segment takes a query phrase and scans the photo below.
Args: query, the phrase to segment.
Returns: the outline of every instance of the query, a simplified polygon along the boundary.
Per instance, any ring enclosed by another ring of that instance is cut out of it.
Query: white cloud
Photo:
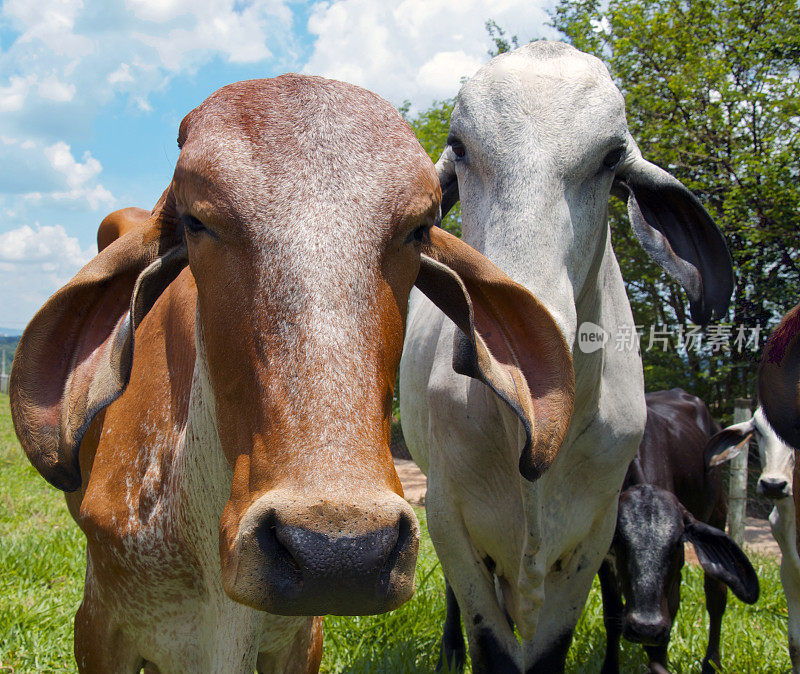
[[[0,285],[3,289],[0,299],[0,324],[20,329],[52,293],[62,286],[85,264],[96,254],[96,246],[81,248],[77,238],[69,235],[62,225],[41,226],[37,223],[33,227],[24,225],[0,235]]]
[[[75,94],[76,89],[75,85],[62,82],[56,76],[51,75],[40,83],[38,87],[38,93],[44,98],[58,102],[66,102],[71,101]]]
[[[103,165],[86,150],[79,161],[75,158],[69,145],[62,141],[49,145],[29,140],[24,141],[11,137],[3,137],[0,147],[0,164],[15,167],[15,172],[4,175],[1,185],[0,204],[5,207],[24,206],[25,203],[37,205],[55,202],[94,211],[103,206],[111,206],[117,200],[99,181]]]
[[[482,64],[482,60],[474,56],[467,55],[463,50],[447,52],[440,52],[435,55],[419,68],[416,79],[417,84],[424,90],[437,91],[457,91],[462,77],[468,77],[475,73]]]
[[[123,62],[116,70],[107,76],[107,80],[109,84],[114,84],[128,82],[132,82],[134,79],[130,71],[130,66],[126,63]]]
[[[89,151],[84,152],[83,163],[76,161],[71,152],[70,146],[61,141],[45,149],[45,154],[53,168],[64,174],[67,184],[74,189],[82,186],[89,180],[98,174],[102,169],[99,161],[92,157]]]
[[[418,107],[425,107],[434,99],[450,98],[456,94],[462,77],[468,77],[489,58],[487,50],[493,46],[485,29],[485,22],[491,18],[523,42],[536,37],[556,37],[555,31],[545,26],[553,0],[404,0],[399,3],[388,0],[335,0],[315,4],[307,28],[316,38],[314,50],[302,71],[353,82],[379,93],[397,106],[408,98]]]
[[[28,96],[28,92],[32,84],[36,81],[36,77],[32,75],[26,77],[14,76],[10,77],[8,86],[0,87],[0,112],[14,112],[22,109]]]
[[[54,268],[67,270],[72,273],[85,264],[96,252],[93,248],[82,250],[76,237],[69,236],[62,225],[42,226],[37,223],[34,228],[27,225],[0,234],[0,262],[19,264],[45,264],[54,265]]]

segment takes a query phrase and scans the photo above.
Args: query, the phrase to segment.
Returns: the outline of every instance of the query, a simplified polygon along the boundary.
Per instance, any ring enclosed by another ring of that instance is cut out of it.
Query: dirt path
[[[395,465],[404,489],[406,500],[415,505],[424,505],[426,489],[426,478],[412,460],[395,458]],[[780,550],[772,535],[768,521],[750,517],[746,519],[745,547],[752,551],[778,557],[780,556]],[[686,555],[688,560],[697,563],[696,557],[690,545],[686,546]]]

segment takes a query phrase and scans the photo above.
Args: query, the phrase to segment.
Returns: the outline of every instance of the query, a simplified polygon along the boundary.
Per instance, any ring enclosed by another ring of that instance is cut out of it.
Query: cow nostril
[[[397,568],[399,558],[406,553],[409,545],[413,529],[413,525],[407,513],[401,512],[397,527],[397,536],[395,544],[386,559],[381,569],[380,578],[382,582],[388,583],[390,579],[392,571]]]
[[[280,540],[277,531],[280,526],[276,513],[272,511],[264,519],[255,532],[256,541],[265,558],[270,559],[276,571],[275,580],[282,591],[300,590],[302,586],[302,571],[300,565],[290,551]]]

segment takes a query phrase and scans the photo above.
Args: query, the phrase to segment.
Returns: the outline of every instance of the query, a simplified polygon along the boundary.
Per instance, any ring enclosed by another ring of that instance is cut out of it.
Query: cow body
[[[724,309],[730,294],[730,260],[718,230],[681,184],[643,160],[627,130],[623,99],[600,62],[565,45],[538,42],[495,58],[462,87],[452,116],[448,146],[437,164],[445,209],[461,198],[463,238],[536,296],[555,318],[573,359],[575,375],[574,413],[569,428],[546,472],[525,473],[520,456],[526,425],[482,384],[458,366],[463,350],[457,329],[420,295],[413,296],[400,373],[402,426],[411,454],[428,477],[428,524],[449,585],[443,657],[461,666],[465,652],[458,624],[458,607],[464,615],[474,671],[549,672],[562,669],[577,619],[613,533],[619,489],[645,426],[645,405],[641,361],[636,347],[615,348],[618,337],[634,330],[630,306],[610,240],[606,208],[612,186],[628,196],[634,227],[650,232],[636,204],[638,179],[648,182],[650,195],[659,194],[659,180],[686,208],[687,224],[709,234],[697,249],[718,260],[712,271],[695,258],[692,268],[715,299],[694,296],[693,305],[705,318]],[[680,277],[671,264],[682,255],[665,243],[666,234],[640,237],[648,251]],[[612,340],[603,350],[582,350],[578,343],[579,326],[602,329]],[[510,621],[523,637],[521,648]],[[645,210],[662,208],[654,200]],[[537,349],[535,334],[528,348]]]
[[[758,584],[753,570],[744,554],[724,532],[727,514],[727,502],[720,469],[709,469],[704,459],[704,449],[711,435],[719,429],[702,400],[679,389],[646,394],[647,424],[637,455],[628,470],[621,495],[614,538],[609,553],[599,572],[607,637],[607,651],[602,672],[609,674],[619,671],[618,656],[620,636],[645,646],[653,673],[667,672],[667,648],[671,630],[680,602],[681,571],[684,561],[683,541],[693,542],[704,566],[706,605],[709,616],[709,639],[702,672],[711,674],[719,668],[721,623],[727,600],[726,583],[732,575],[735,590],[746,587],[746,599],[752,603],[758,595]],[[733,558],[739,563],[720,572],[718,566]],[[713,557],[715,564],[706,563]]]
[[[772,532],[781,550],[781,580],[786,598],[788,613],[788,642],[793,674],[800,672],[800,558],[797,547],[796,489],[795,482],[796,471],[795,450],[781,440],[766,418],[760,406],[750,420],[726,428],[713,439],[709,446],[710,458],[717,457],[717,463],[733,458],[739,451],[746,451],[751,437],[757,442],[762,469],[757,485],[758,493],[771,500],[774,506],[769,517]]]

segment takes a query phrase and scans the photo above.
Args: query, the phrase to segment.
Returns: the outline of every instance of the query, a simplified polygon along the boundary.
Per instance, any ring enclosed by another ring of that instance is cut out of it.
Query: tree
[[[555,9],[553,23],[575,47],[603,58],[626,100],[629,126],[647,158],[669,170],[698,195],[725,234],[731,249],[737,278],[734,298],[728,317],[735,336],[739,325],[744,326],[748,337],[760,327],[764,336],[776,319],[797,301],[800,273],[797,231],[800,223],[800,127],[800,10],[794,0],[611,0],[606,4],[597,0],[562,0]],[[761,349],[713,353],[710,348],[680,352],[646,351],[650,335],[644,334],[643,353],[648,390],[680,384],[718,406],[754,392],[755,365]],[[690,329],[685,297],[680,289],[646,258],[630,232],[622,207],[614,205],[611,210],[613,241],[627,285],[637,324],[650,325],[677,324],[683,331]]]

